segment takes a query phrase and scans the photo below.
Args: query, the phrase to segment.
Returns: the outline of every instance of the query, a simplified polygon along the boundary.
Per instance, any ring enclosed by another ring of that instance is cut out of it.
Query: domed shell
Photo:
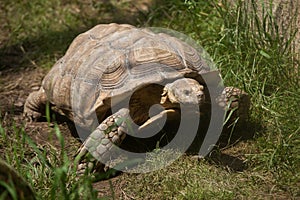
[[[120,97],[120,99],[138,88],[151,83],[158,83],[167,82],[182,77],[193,77],[200,82],[204,80],[200,77],[207,74],[214,77],[213,79],[218,79],[218,73],[212,73],[210,68],[196,49],[176,38],[166,34],[162,33],[157,34],[147,29],[142,29],[129,25],[108,24],[104,25],[98,25],[84,33],[76,37],[68,49],[66,53],[53,67],[44,79],[42,86],[46,92],[50,102],[60,108],[77,123],[84,124],[89,124],[88,119],[96,109],[99,115],[108,110],[110,105],[104,102],[112,97]]]

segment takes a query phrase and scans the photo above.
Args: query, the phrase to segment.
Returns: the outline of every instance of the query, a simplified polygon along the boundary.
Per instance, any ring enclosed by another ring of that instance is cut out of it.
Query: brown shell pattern
[[[74,109],[74,101],[75,103],[75,109],[84,110],[85,113],[78,113],[79,116],[89,114],[85,111],[90,111],[101,104],[102,101],[113,96],[122,95],[146,84],[152,83],[156,83],[182,77],[189,73],[203,74],[211,70],[201,57],[200,53],[190,46],[176,38],[162,33],[156,34],[146,29],[139,29],[129,25],[108,24],[106,25],[98,25],[88,31],[77,36],[72,43],[65,54],[54,66],[44,79],[43,83],[43,87],[47,93],[50,101],[58,107],[68,110]]]

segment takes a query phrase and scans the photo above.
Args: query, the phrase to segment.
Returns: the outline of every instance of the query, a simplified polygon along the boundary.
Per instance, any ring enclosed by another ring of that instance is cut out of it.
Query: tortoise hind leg
[[[78,151],[75,160],[79,163],[77,167],[77,174],[83,174],[87,169],[89,173],[98,172],[104,169],[104,165],[112,159],[116,157],[116,151],[115,147],[121,144],[125,137],[127,132],[127,121],[129,118],[129,110],[124,108],[118,111],[107,118],[92,132],[88,138],[82,145]]]
[[[43,88],[40,88],[40,90],[33,92],[29,95],[25,103],[24,108],[24,115],[27,119],[31,120],[36,119],[42,116],[43,111],[44,112],[47,101],[47,96]]]

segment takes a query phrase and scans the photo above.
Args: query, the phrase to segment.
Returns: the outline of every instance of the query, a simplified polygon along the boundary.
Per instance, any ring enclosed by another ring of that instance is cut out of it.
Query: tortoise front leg
[[[225,87],[221,95],[217,98],[217,102],[225,111],[227,116],[226,121],[230,123],[231,123],[237,120],[237,118],[240,122],[244,122],[247,121],[249,112],[250,104],[250,97],[247,93],[240,89],[232,87]]]
[[[80,162],[77,168],[77,173],[80,174],[84,173],[87,168],[89,173],[92,172],[102,170],[104,169],[104,164],[109,161],[114,155],[115,151],[114,147],[119,146],[126,136],[127,128],[127,121],[125,121],[129,119],[129,110],[124,108],[118,111],[107,118],[91,133],[87,140],[83,143],[78,151],[76,157],[76,161]]]
[[[42,116],[42,112],[44,112],[47,101],[47,96],[43,88],[42,89],[41,87],[39,91],[32,92],[28,97],[25,103],[24,108],[24,115],[27,119],[31,120],[36,119]]]

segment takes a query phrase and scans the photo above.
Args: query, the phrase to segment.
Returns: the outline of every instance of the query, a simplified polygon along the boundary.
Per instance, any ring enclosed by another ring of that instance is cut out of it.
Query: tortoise
[[[134,130],[143,134],[143,130],[150,130],[158,125],[163,118],[167,116],[167,120],[177,119],[181,114],[180,106],[185,105],[197,106],[205,109],[196,114],[203,114],[212,102],[217,102],[221,109],[230,108],[241,119],[246,119],[249,103],[249,95],[241,89],[230,87],[226,87],[217,92],[217,98],[211,100],[212,91],[208,91],[208,85],[219,85],[221,80],[218,70],[212,69],[204,58],[200,51],[183,41],[164,33],[157,33],[145,28],[137,28],[131,25],[111,23],[113,24],[100,24],[81,34],[75,38],[62,58],[58,60],[48,74],[43,79],[41,88],[29,95],[24,106],[24,115],[31,120],[41,117],[47,103],[48,102],[70,119],[80,128],[85,131],[84,142],[79,151],[79,155],[84,156],[89,150],[94,157],[108,160],[113,146],[121,144],[127,134],[129,125],[125,119],[130,119],[138,128]]]

